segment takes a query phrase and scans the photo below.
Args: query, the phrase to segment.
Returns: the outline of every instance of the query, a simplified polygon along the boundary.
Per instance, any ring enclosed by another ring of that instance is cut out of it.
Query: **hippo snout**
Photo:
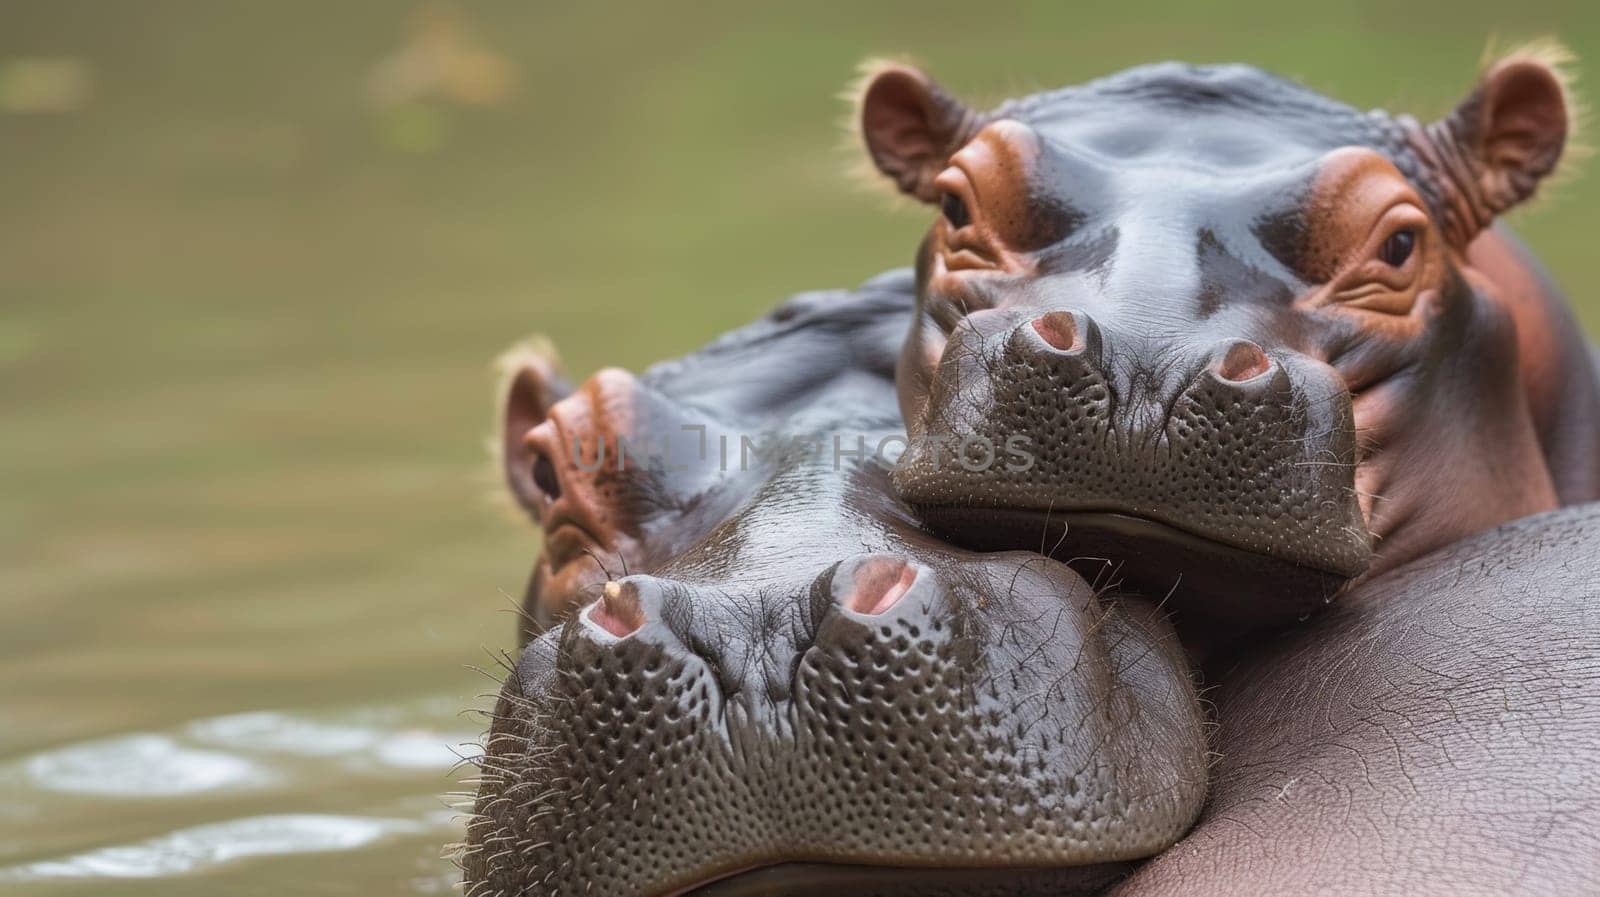
[[[690,893],[868,893],[971,894],[1004,882],[1011,894],[1086,892],[1178,839],[1198,814],[1204,788],[1202,716],[1167,621],[1140,600],[1103,600],[1066,566],[1036,555],[873,552],[845,559],[803,582],[692,582],[667,572],[612,581],[562,629],[530,642],[500,696],[483,766],[485,774],[465,861],[469,892],[480,882],[484,893],[671,895]]]
[[[947,336],[924,402],[908,422],[911,447],[895,472],[894,485],[944,535],[972,548],[1051,548],[1060,557],[1109,559],[1134,579],[1157,572],[1169,581],[1129,583],[1163,595],[1182,577],[1182,598],[1198,597],[1219,613],[1246,582],[1257,595],[1273,595],[1284,616],[1312,609],[1371,563],[1371,544],[1353,480],[1358,457],[1349,392],[1331,368],[1283,346],[1269,348],[1240,336],[1152,336],[1105,324],[1080,309],[989,309],[967,315]],[[1266,613],[1257,602],[1247,613],[1256,620]]]

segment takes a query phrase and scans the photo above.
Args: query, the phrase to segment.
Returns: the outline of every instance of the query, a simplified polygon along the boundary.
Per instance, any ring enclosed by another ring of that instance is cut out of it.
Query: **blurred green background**
[[[911,53],[967,98],[987,101],[1159,59],[1247,61],[1290,75],[1349,102],[1437,115],[1468,89],[1487,39],[1559,35],[1584,57],[1600,57],[1600,13],[1593,3],[1361,2],[1284,15],[1284,4],[812,3],[793,5],[506,2],[434,6],[365,2],[62,2],[0,3],[0,837],[0,888],[103,894],[105,873],[49,863],[120,845],[147,846],[196,826],[289,813],[427,817],[451,782],[440,766],[366,768],[358,755],[224,748],[196,722],[250,710],[334,723],[367,713],[379,733],[472,734],[479,721],[451,715],[493,684],[467,667],[513,643],[511,608],[536,549],[535,535],[500,511],[483,444],[492,420],[490,359],[512,341],[536,330],[552,336],[577,376],[605,363],[635,367],[689,350],[798,289],[848,285],[908,260],[927,217],[851,182],[838,92],[865,55]],[[184,866],[117,885],[130,893],[379,893],[438,890],[451,874],[436,855],[451,826],[431,824],[313,857],[292,837],[276,857]],[[49,763],[86,744],[111,778],[194,767],[181,752],[142,769],[116,739],[142,733],[248,760],[274,773],[273,784],[64,797]],[[1515,222],[1573,296],[1590,328],[1600,324],[1596,180],[1577,178]]]

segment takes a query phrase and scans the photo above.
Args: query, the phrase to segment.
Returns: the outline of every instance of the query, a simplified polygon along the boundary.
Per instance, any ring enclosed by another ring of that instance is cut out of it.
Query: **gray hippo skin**
[[[1232,895],[1587,895],[1600,893],[1600,507],[1590,504],[1524,519],[1474,536],[1364,585],[1325,614],[1227,673],[1213,695],[1220,726],[1207,806],[1197,829],[1114,891],[1117,897]]]
[[[583,387],[543,408],[560,388],[537,361],[514,372],[507,423],[532,435],[507,441],[508,481],[546,527],[581,527],[594,555],[546,545],[548,576],[528,597],[533,633],[499,696],[463,860],[467,896],[753,894],[1055,895],[1096,892],[1184,834],[1200,810],[1205,778],[1204,719],[1172,628],[1147,601],[1098,594],[1065,565],[1031,552],[971,553],[928,537],[888,486],[888,467],[870,454],[881,439],[900,432],[890,373],[911,303],[903,274],[851,293],[809,294],[691,356],[597,390]],[[658,465],[632,456],[623,470],[584,470],[600,433],[679,434],[679,424],[706,427],[707,452],[688,446]],[[823,443],[819,456],[798,445],[722,470],[720,440],[769,426]],[[750,358],[809,358],[810,379],[744,376]],[[605,581],[562,592],[567,565],[612,564]],[[851,450],[863,439],[870,457],[833,460],[832,437]],[[560,443],[539,429],[551,420],[562,429]]]

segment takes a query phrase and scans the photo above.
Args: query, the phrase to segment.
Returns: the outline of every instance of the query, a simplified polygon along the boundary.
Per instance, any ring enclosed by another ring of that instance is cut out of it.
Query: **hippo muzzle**
[[[996,308],[971,313],[948,334],[921,415],[908,420],[910,447],[895,473],[895,488],[942,534],[979,549],[1027,546],[1074,561],[1089,576],[1112,575],[1103,568],[1114,561],[1118,579],[1149,594],[1163,595],[1180,582],[1185,593],[1205,595],[1210,615],[1256,614],[1262,592],[1280,595],[1279,611],[1303,612],[1316,607],[1369,565],[1372,550],[1355,488],[1357,449],[1349,393],[1331,368],[1289,350],[1268,351],[1246,338],[1210,342],[1156,341],[1100,323],[1086,311]]]
[[[935,553],[916,561],[903,554],[869,553],[829,566],[809,581],[761,583],[759,578],[702,585],[639,574],[607,585],[602,598],[528,646],[499,697],[466,865],[469,894],[616,895],[755,894],[931,894],[1069,894],[1090,892],[1180,837],[1197,814],[1205,786],[1202,719],[1169,625],[1144,602],[1102,601],[1063,565],[1022,552],[983,556]]]

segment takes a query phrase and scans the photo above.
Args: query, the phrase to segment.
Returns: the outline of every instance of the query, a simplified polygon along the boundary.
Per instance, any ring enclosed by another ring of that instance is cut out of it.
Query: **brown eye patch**
[[[965,147],[951,159],[951,166],[934,181],[942,190],[940,200],[942,215],[956,230],[972,226],[993,251],[1033,252],[1062,240],[1082,219],[1059,192],[1065,188],[1033,129],[1015,120],[1001,120],[987,126]]]
[[[1412,308],[1418,295],[1439,274],[1433,224],[1416,189],[1386,157],[1368,148],[1349,147],[1329,153],[1323,160],[1301,208],[1299,250],[1295,253],[1296,269],[1314,288],[1303,300],[1309,307],[1334,306],[1403,315]]]

